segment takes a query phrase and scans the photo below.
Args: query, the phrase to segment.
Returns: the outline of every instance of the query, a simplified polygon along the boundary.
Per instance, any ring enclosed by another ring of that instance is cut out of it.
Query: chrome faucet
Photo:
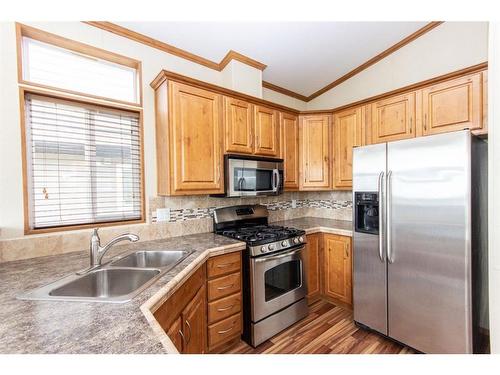
[[[99,234],[98,233],[98,228],[93,229],[93,230],[90,242],[90,267],[81,273],[85,273],[90,271],[96,268],[101,266],[101,262],[103,257],[108,250],[117,243],[121,241],[127,240],[133,242],[139,241],[139,236],[131,233],[122,234],[114,238],[107,244],[103,247],[101,247]]]

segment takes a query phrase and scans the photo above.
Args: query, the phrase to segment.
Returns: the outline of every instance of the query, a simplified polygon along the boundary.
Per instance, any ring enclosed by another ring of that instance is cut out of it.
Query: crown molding
[[[104,21],[81,21],[84,23],[89,25],[112,33],[119,36],[124,37],[160,50],[218,71],[222,71],[227,64],[232,60],[236,60],[246,64],[262,71],[268,66],[265,64],[232,50],[228,51],[224,58],[218,63],[184,50],[137,32],[110,22]]]
[[[444,22],[445,21],[435,21],[427,23],[427,25],[421,28],[390,47],[344,75],[317,91],[307,97],[307,101],[310,101],[335,87],[364,70],[378,62],[389,55],[395,52],[406,45],[430,31]]]
[[[308,98],[305,96],[295,92],[282,87],[278,86],[266,81],[262,81],[262,87],[281,93],[288,96],[293,97],[302,101],[308,102]]]
[[[137,32],[107,21],[81,21],[84,23],[149,46],[218,71],[222,71],[231,60],[236,60],[246,64],[262,71],[267,67],[265,64],[232,50],[231,49],[219,63],[209,60],[197,55]],[[398,42],[334,81],[310,95],[306,96],[279,86],[266,81],[262,81],[263,87],[300,100],[306,102],[310,101],[344,82],[371,66],[445,22],[443,21],[433,21]]]

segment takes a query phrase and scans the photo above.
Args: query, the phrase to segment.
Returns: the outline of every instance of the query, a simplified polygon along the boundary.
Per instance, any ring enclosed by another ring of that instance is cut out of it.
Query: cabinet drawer
[[[208,341],[209,349],[213,349],[215,347],[240,335],[241,333],[241,314],[239,313],[235,315],[223,320],[220,322],[209,326]]]
[[[232,253],[215,257],[208,259],[207,264],[207,270],[208,278],[211,278],[226,274],[235,272],[240,271],[241,263],[241,257],[240,252]]]
[[[208,308],[208,323],[211,324],[237,313],[241,311],[241,294],[239,291],[238,293],[209,303]]]
[[[239,291],[241,286],[241,276],[240,272],[238,272],[233,274],[208,281],[208,300],[209,302],[219,298],[227,296],[235,293]]]

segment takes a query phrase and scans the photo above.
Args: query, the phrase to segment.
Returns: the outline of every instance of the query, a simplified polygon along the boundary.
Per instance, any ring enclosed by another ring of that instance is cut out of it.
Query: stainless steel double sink
[[[193,252],[182,250],[151,250],[149,251],[139,251],[123,256],[116,257],[98,268],[69,275],[57,281],[19,296],[16,298],[31,300],[50,300],[98,302],[123,303],[129,301],[159,278],[178,264]]]

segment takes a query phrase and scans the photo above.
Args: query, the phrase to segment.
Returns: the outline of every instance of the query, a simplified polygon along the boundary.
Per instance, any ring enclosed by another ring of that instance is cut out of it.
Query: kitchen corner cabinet
[[[415,137],[415,92],[411,92],[403,95],[396,96],[381,100],[371,104],[371,124],[370,128],[371,134],[371,144],[382,143],[391,141],[411,138]]]
[[[163,195],[213,194],[223,193],[224,189],[222,175],[222,96],[216,93],[176,82],[165,82],[156,89],[156,130],[158,181],[158,194]]]
[[[320,248],[322,245],[322,237],[321,233],[307,234],[306,255],[304,259],[304,268],[306,273],[307,291],[307,298],[309,303],[312,303],[320,297],[320,276],[322,273],[320,270],[320,260],[319,256],[320,252]]]
[[[326,297],[343,302],[348,305],[352,305],[352,257],[351,238],[349,237],[330,234],[324,234],[323,256],[324,258],[324,286],[323,291]]]
[[[253,106],[248,102],[228,97],[224,97],[224,126],[225,152],[232,153],[236,153],[253,154]]]
[[[471,75],[448,81],[433,85],[420,90],[421,97],[422,135],[428,135],[448,132],[466,129],[478,130],[483,128],[483,82],[482,73],[477,73]]]
[[[153,314],[157,321],[167,334],[180,353],[206,353],[207,321],[207,296],[205,283],[206,277],[206,269],[205,264],[193,273],[191,277],[160,306],[157,309]]]
[[[280,135],[279,128],[278,113],[276,110],[258,105],[254,105],[254,131],[255,137],[254,141],[255,143],[254,154],[256,155],[272,157],[279,157],[280,153]]]
[[[300,166],[300,181],[299,179],[300,190],[330,190],[332,186],[331,169],[331,115],[307,115],[300,118],[299,132],[301,161]]]
[[[352,189],[352,151],[354,147],[365,145],[365,124],[366,108],[363,106],[341,111],[334,114],[334,123],[333,127],[334,143],[334,187],[337,189]]]
[[[299,148],[299,126],[298,117],[294,115],[285,113],[280,113],[281,139],[281,158],[284,159],[284,188],[289,191],[298,190],[299,188],[299,165],[300,161]]]

